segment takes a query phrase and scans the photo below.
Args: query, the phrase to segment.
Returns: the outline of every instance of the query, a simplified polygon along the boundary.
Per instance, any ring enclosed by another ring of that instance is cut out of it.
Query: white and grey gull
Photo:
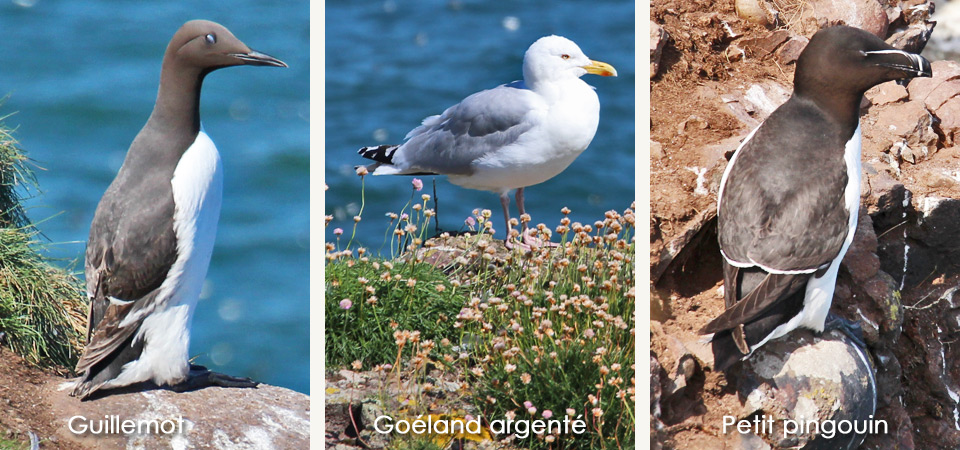
[[[119,172],[99,202],[91,225],[85,260],[86,289],[90,304],[87,344],[78,363],[73,395],[85,400],[97,391],[117,388],[149,381],[181,391],[207,386],[256,387],[256,381],[212,372],[189,362],[190,326],[212,253],[221,204],[223,177],[220,156],[213,142],[202,129],[199,114],[200,93],[204,77],[216,69],[241,65],[287,67],[282,61],[250,49],[223,26],[209,21],[196,20],[185,23],[174,35],[164,53],[156,103],[150,117],[131,144]]]
[[[374,175],[410,175],[427,174],[446,175],[450,182],[463,187],[499,193],[505,218],[508,246],[513,246],[509,208],[509,192],[515,189],[519,215],[524,216],[524,188],[541,183],[561,173],[588,147],[596,132],[599,120],[600,103],[594,89],[579,78],[587,73],[615,77],[617,71],[609,64],[589,59],[573,41],[559,36],[545,36],[533,43],[525,53],[523,61],[523,79],[472,94],[440,114],[426,118],[421,125],[408,133],[401,145],[384,145],[360,148],[359,154],[376,162],[365,167]],[[524,245],[539,245],[543,243],[526,232],[525,221],[521,233]]]
[[[723,264],[725,311],[700,330],[704,334],[711,334],[715,369],[722,370],[747,357],[764,344],[802,326],[821,333],[827,325],[840,263],[853,239],[860,205],[861,162],[860,107],[864,91],[883,82],[932,75],[930,63],[920,56],[894,48],[867,31],[845,26],[836,26],[817,31],[798,59],[792,96],[746,137],[734,154],[722,175],[718,199],[718,232]],[[828,324],[846,329],[851,324],[838,317]]]

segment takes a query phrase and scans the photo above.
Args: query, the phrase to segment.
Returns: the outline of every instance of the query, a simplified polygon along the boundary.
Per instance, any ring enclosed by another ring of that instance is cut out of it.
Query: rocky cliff
[[[728,160],[742,138],[789,96],[795,60],[811,35],[821,27],[839,23],[865,28],[901,48],[919,52],[934,34],[933,2],[857,0],[799,2],[738,0],[716,4],[677,0],[656,2],[652,6],[652,197],[652,268],[651,428],[654,448],[957,448],[960,444],[960,348],[954,343],[960,332],[960,299],[953,298],[960,285],[960,94],[960,63],[935,60],[932,79],[916,79],[904,87],[890,82],[869,91],[862,106],[863,160],[862,210],[855,240],[843,262],[832,311],[862,325],[868,350],[860,353],[841,335],[797,332],[760,352],[728,377],[713,370],[711,353],[695,331],[724,309],[715,216],[717,186]],[[838,434],[822,430],[800,430],[783,437],[786,420],[800,417],[881,425],[885,428]],[[748,432],[738,432],[723,420],[751,422]],[[762,417],[775,423],[767,430],[753,424]]]

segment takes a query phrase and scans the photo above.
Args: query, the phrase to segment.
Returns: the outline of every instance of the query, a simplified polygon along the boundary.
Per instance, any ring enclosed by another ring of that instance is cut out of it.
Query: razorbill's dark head
[[[801,95],[807,95],[819,91],[826,93],[843,92],[854,93],[858,98],[870,87],[888,81],[917,77],[932,77],[931,64],[922,56],[894,48],[876,36],[863,30],[846,26],[836,26],[817,31],[799,57],[794,82],[795,92]]]
[[[854,130],[859,114],[859,106],[864,92],[871,87],[884,82],[919,77],[931,77],[932,73],[930,62],[921,56],[894,48],[870,32],[847,26],[835,26],[819,30],[812,38],[799,57],[794,78],[794,96],[814,102],[838,122]]]
[[[179,65],[197,68],[204,74],[220,68],[241,65],[288,67],[285,63],[271,56],[252,50],[222,25],[207,20],[194,20],[186,23],[177,31],[167,47],[165,55],[165,62],[169,59],[180,63]]]

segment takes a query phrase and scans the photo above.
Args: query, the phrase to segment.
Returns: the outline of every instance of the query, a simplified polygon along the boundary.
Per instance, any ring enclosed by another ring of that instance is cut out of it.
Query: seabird
[[[760,346],[801,326],[822,333],[832,301],[839,264],[853,239],[857,223],[860,201],[861,161],[860,105],[865,90],[883,82],[932,75],[930,63],[919,55],[895,49],[873,34],[846,25],[818,30],[797,60],[793,95],[747,136],[733,155],[722,177],[718,199],[718,236],[723,260],[725,311],[701,329],[702,334],[713,333],[712,342],[716,370],[722,370],[747,357]],[[830,325],[850,323],[839,318]]]
[[[86,290],[90,303],[87,345],[75,369],[81,374],[71,395],[85,399],[95,392],[148,381],[177,390],[189,390],[210,385],[254,388],[257,382],[216,373],[188,363],[190,325],[212,253],[221,204],[222,182],[221,158],[213,142],[202,129],[199,114],[201,86],[205,76],[218,68],[241,65],[287,67],[282,61],[250,49],[223,26],[209,21],[196,20],[185,23],[174,35],[163,56],[158,96],[151,116],[132,142],[119,172],[99,202],[91,226],[85,261]]]
[[[616,70],[609,64],[589,59],[573,41],[559,36],[545,36],[533,43],[525,53],[523,63],[523,79],[473,94],[438,115],[427,117],[421,125],[408,133],[403,144],[360,148],[359,155],[377,162],[365,167],[374,175],[447,175],[450,182],[466,188],[496,192],[500,195],[507,231],[506,246],[512,247],[512,230],[509,211],[509,191],[516,189],[517,204],[521,217],[525,214],[523,194],[525,187],[541,183],[559,174],[589,145],[595,134],[599,119],[599,100],[593,88],[580,79],[585,73],[616,77]],[[525,221],[522,226],[523,245],[543,245],[541,241],[527,233],[527,225]]]

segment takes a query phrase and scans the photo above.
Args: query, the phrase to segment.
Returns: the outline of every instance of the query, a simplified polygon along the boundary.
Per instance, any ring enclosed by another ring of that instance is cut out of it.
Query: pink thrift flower
[[[349,299],[344,299],[340,301],[339,305],[341,309],[347,310],[351,308],[352,306],[352,301]]]
[[[470,216],[466,218],[464,222],[468,227],[473,228],[476,224],[476,220],[471,216]]]
[[[343,230],[342,228],[336,228],[334,229],[334,233],[337,237],[338,236],[342,235],[344,231]]]
[[[421,191],[423,187],[423,183],[421,179],[415,178],[413,178],[412,183],[413,187],[415,191]]]
[[[526,401],[523,403],[524,407],[524,408],[528,409],[532,407],[533,405],[531,401]]]
[[[552,411],[550,410],[545,410],[542,412],[542,416],[546,419],[550,419],[553,415]]]

